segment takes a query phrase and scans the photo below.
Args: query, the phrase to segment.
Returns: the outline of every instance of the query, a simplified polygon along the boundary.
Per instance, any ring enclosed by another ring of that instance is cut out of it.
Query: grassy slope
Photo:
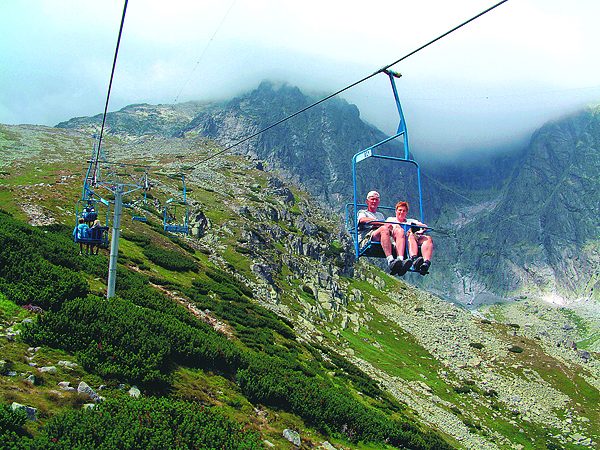
[[[18,373],[36,373],[36,384],[32,386],[20,377],[3,377],[0,390],[5,400],[31,405],[38,408],[39,422],[27,423],[29,431],[35,435],[52,415],[60,414],[72,408],[80,408],[85,400],[79,395],[56,391],[58,381],[69,381],[73,387],[83,380],[92,386],[99,386],[108,382],[88,373],[79,366],[72,370],[58,365],[58,360],[76,361],[76,355],[43,347],[34,352],[23,343],[17,342],[3,346],[3,357],[15,363],[14,370]],[[194,369],[179,367],[175,373],[173,388],[174,397],[199,401],[207,405],[217,406],[233,418],[247,424],[248,428],[259,430],[264,438],[282,448],[291,446],[282,436],[283,429],[289,428],[302,430],[304,445],[318,444],[326,439],[321,434],[307,426],[296,416],[280,411],[273,411],[259,405],[259,412],[242,396],[235,384],[223,377]],[[56,174],[51,168],[47,172],[40,168],[40,173],[22,178],[18,175],[24,167],[14,173],[4,174],[2,190],[5,194],[2,206],[12,211],[17,219],[28,220],[19,206],[29,200],[53,212],[52,216],[67,223],[74,221],[71,213],[75,208],[72,200],[70,205],[63,203],[56,207]],[[187,287],[199,276],[192,272],[173,272],[160,267],[145,256],[141,247],[130,240],[121,238],[119,250],[119,262],[132,270],[143,272]],[[133,221],[124,215],[122,226],[123,236],[146,236],[152,244],[190,256],[177,245],[157,232],[160,224],[157,218],[151,216],[148,224]],[[27,316],[35,319],[35,315],[16,307],[4,299],[2,305],[2,316],[8,322],[18,322]],[[106,280],[83,273],[88,279],[92,293],[102,295],[106,290]],[[250,261],[238,253],[225,250],[229,262],[235,264],[238,270],[249,267]],[[218,224],[229,217],[226,208],[217,207],[210,210],[209,214],[212,221]],[[38,367],[49,366],[59,367],[56,373],[40,375],[27,364],[33,360]],[[60,196],[77,198],[77,188],[66,184],[59,187]],[[222,200],[208,189],[202,202],[212,205],[219,205]],[[193,256],[199,263],[210,265],[208,255],[198,250]],[[107,265],[107,250],[102,250],[99,256],[93,258],[102,265]],[[32,181],[38,186],[22,189],[23,185],[30,185]],[[234,233],[227,247],[233,247]],[[103,395],[110,395],[110,387]],[[39,185],[50,183],[54,186]],[[332,443],[337,441],[329,437]]]
[[[372,285],[365,281],[349,280],[349,287],[362,290],[369,300],[361,304],[349,304],[348,311],[370,316],[356,332],[351,329],[341,330],[339,317],[321,323],[322,335],[331,346],[340,350],[350,348],[377,369],[412,384],[426,379],[433,393],[452,406],[447,408],[474,432],[483,434],[503,448],[502,440],[490,438],[492,433],[508,436],[528,448],[544,448],[547,436],[556,432],[526,421],[508,421],[511,411],[503,404],[478,392],[477,384],[451,373],[445,377],[438,376],[445,367],[398,323],[379,313],[370,302],[389,302]],[[55,164],[40,164],[25,158],[4,168],[0,180],[0,206],[24,221],[28,219],[19,205],[33,203],[48,209],[59,222],[72,224],[76,200],[80,195],[81,176],[87,168],[82,164],[61,162],[59,170]],[[217,405],[232,417],[246,423],[280,448],[291,447],[280,435],[284,428],[300,429],[305,443],[311,442],[317,445],[326,438],[293,415],[250,404],[231,381],[218,375],[182,367],[175,372],[173,395],[182,398],[196,399],[210,405]],[[577,408],[593,420],[589,427],[590,436],[599,433],[596,426],[598,391],[587,383],[574,367],[547,356],[537,342],[519,337],[511,340],[527,349],[523,354],[511,354],[498,360],[497,367],[522,378],[523,372],[515,367],[524,366],[541,374],[547,382],[571,395],[572,401],[568,408]],[[54,391],[57,381],[71,381],[74,386],[82,380],[95,387],[105,382],[79,368],[72,370],[59,367],[57,374],[45,374],[41,385],[33,387],[22,381],[2,377],[0,393],[4,399],[36,406],[40,412],[40,422],[27,424],[33,434],[52,415],[81,405],[81,397]],[[193,198],[201,204],[216,228],[225,224],[230,232],[220,235],[219,250],[221,260],[233,265],[250,280],[257,281],[250,270],[251,259],[245,254],[235,250],[240,244],[239,224],[249,222],[235,215],[227,205],[232,198],[207,186],[194,187]],[[196,275],[192,273],[177,273],[168,271],[148,260],[139,245],[126,239],[120,239],[120,262],[132,269],[189,286]],[[123,233],[147,236],[153,244],[186,253],[174,243],[165,239],[149,225],[135,222],[124,216]],[[27,364],[32,354],[25,344],[4,345],[2,352],[16,363],[17,372],[31,371]],[[42,347],[33,357],[38,366],[56,365],[59,360],[75,360],[75,356]],[[315,300],[299,292],[292,279],[288,287],[290,293],[280,295],[291,311],[303,312],[294,303],[299,296],[309,303]],[[15,313],[21,319],[26,313],[3,301],[2,306],[3,320],[11,321]],[[88,276],[92,294],[105,292],[105,280]],[[245,177],[245,171],[238,172],[225,168],[221,174],[240,183]],[[209,256],[199,247],[193,256],[201,264],[211,266]],[[506,342],[509,330],[493,324],[493,332]],[[265,173],[252,172],[256,186],[266,186]],[[456,393],[455,388],[466,384],[474,387],[469,395]],[[416,304],[407,291],[405,308],[414,309]],[[166,179],[162,182],[177,188],[176,183]],[[255,198],[249,189],[247,198],[251,203]],[[285,276],[278,280],[280,287],[285,287]],[[159,218],[151,218],[151,223],[159,224]],[[346,448],[354,447],[344,442]],[[335,445],[335,439],[328,438]]]

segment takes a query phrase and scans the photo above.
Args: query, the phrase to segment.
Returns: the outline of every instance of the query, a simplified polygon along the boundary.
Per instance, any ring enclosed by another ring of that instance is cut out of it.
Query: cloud
[[[115,110],[132,103],[172,103],[176,101],[224,99],[255,87],[267,77],[299,86],[305,92],[331,93],[345,87],[409,53],[493,4],[476,0],[418,2],[402,0],[389,0],[341,6],[336,0],[294,2],[275,0],[176,0],[129,2],[108,110]],[[413,151],[427,157],[453,157],[470,151],[505,147],[507,143],[523,144],[529,133],[546,122],[600,98],[600,61],[596,56],[600,35],[596,21],[600,8],[596,1],[523,0],[508,2],[393,67],[404,74],[398,82]],[[3,50],[0,74],[0,122],[54,125],[75,116],[94,115],[103,112],[123,6],[122,0],[107,0],[101,4],[74,0],[7,1],[0,3],[1,46]],[[394,132],[398,121],[387,77],[379,75],[341,94],[359,107],[363,118],[388,133]]]

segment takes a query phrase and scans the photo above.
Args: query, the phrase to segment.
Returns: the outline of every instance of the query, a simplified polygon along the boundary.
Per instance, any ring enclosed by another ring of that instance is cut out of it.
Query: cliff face
[[[560,121],[546,125],[533,135],[529,146],[523,154],[514,157],[512,174],[508,178],[496,180],[499,188],[477,203],[460,208],[456,216],[445,223],[450,227],[455,226],[450,250],[457,256],[456,271],[468,271],[477,285],[472,287],[470,294],[486,291],[502,295],[541,295],[562,302],[597,298],[595,287],[598,280],[597,268],[599,260],[598,247],[599,230],[597,216],[600,187],[598,177],[600,166],[600,125],[596,109],[589,109]],[[473,198],[479,197],[476,191],[470,191]]]
[[[488,295],[504,297],[535,295],[557,298],[559,302],[596,298],[599,229],[596,217],[600,199],[598,181],[600,169],[600,127],[597,109],[591,108],[560,121],[548,124],[535,133],[528,148],[469,166],[447,167],[424,173],[423,183],[425,218],[427,223],[435,228],[435,270],[426,278],[409,274],[410,281],[434,291],[446,298],[475,304]],[[317,200],[339,212],[353,199],[351,162],[353,154],[384,139],[382,132],[362,121],[356,107],[336,98],[323,103],[254,137],[249,137],[313,103],[314,99],[303,94],[298,88],[264,82],[253,91],[223,103],[190,103],[175,105],[131,105],[107,116],[106,135],[137,142],[142,138],[162,139],[161,144],[168,149],[174,141],[213,142],[235,153],[245,154],[262,161],[271,169],[308,189]],[[401,199],[409,200],[413,211],[419,208],[414,196],[415,176],[409,171],[367,163],[359,176],[359,195],[375,188],[381,191],[387,206]],[[57,126],[87,132],[99,129],[101,116],[73,119]],[[381,148],[384,154],[400,155],[400,143],[393,142]]]
[[[519,193],[523,200],[515,202],[512,212],[521,217],[528,230],[523,236],[539,250],[544,262],[554,274],[560,293],[566,296],[588,297],[594,295],[594,287],[598,279],[597,269],[599,260],[598,243],[600,232],[598,225],[598,208],[600,201],[600,184],[598,178],[600,171],[600,117],[593,108],[570,117],[563,121],[545,126],[534,136],[522,167],[510,183],[508,190]],[[515,259],[528,263],[527,258],[515,254]]]

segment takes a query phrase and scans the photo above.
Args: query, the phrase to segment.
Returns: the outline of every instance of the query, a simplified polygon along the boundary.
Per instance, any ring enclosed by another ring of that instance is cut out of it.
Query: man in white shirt
[[[395,260],[392,253],[392,245],[391,236],[393,225],[385,222],[385,216],[380,212],[376,212],[380,201],[380,194],[376,191],[370,191],[367,195],[367,210],[359,210],[357,216],[360,247],[363,247],[367,242],[372,241],[380,242],[389,266],[391,275],[404,275],[413,263],[410,259],[403,260],[403,255],[399,255]]]

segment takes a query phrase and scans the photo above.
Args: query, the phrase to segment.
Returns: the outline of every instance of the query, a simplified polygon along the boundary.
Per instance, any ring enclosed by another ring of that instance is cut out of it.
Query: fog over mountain
[[[600,260],[598,245],[600,230],[595,220],[600,189],[597,181],[600,165],[598,107],[593,107],[547,124],[534,133],[527,145],[515,139],[512,151],[484,157],[485,151],[476,158],[466,158],[458,164],[430,166],[423,171],[423,204],[426,222],[435,229],[435,270],[426,278],[416,277],[410,281],[435,292],[448,300],[475,306],[482,302],[531,296],[562,304],[585,300],[595,304],[598,296],[596,267]],[[163,137],[167,149],[169,140],[208,139],[224,146],[244,142],[231,150],[265,162],[288,179],[306,187],[322,204],[343,215],[344,204],[353,200],[352,171],[352,154],[386,138],[385,133],[362,121],[358,107],[338,98],[322,104],[247,141],[242,141],[253,132],[263,129],[286,116],[287,112],[300,110],[315,101],[296,87],[263,81],[258,88],[223,103],[194,102],[175,105],[132,105],[106,117],[106,133],[133,142],[154,135]],[[359,177],[358,196],[375,187],[383,193],[382,206],[392,206],[400,199],[409,200],[413,216],[418,214],[415,173],[375,165]],[[60,128],[75,129],[92,135],[103,118],[99,115],[93,118],[78,118],[59,124]],[[388,154],[402,154],[399,144],[393,141],[382,148]]]
[[[408,54],[497,3],[466,0],[450,3],[438,0],[425,3],[387,0],[366,5],[342,6],[334,0],[294,2],[236,0],[227,2],[177,0],[167,3],[152,0],[128,5],[108,110],[113,112],[133,103],[167,104],[228,99],[254,88],[263,80],[286,81],[318,97],[335,92]],[[522,145],[540,124],[577,110],[600,97],[600,63],[596,55],[600,42],[597,21],[600,5],[592,0],[572,2],[524,0],[507,2],[393,67],[404,75],[398,84],[411,134],[412,150],[424,161],[446,161],[485,151],[497,153],[518,140]],[[122,0],[109,0],[100,5],[75,1],[42,0],[33,5],[21,2],[2,2],[1,9],[3,64],[0,73],[0,124],[30,123],[52,126],[76,116],[91,116],[103,111],[123,6]],[[398,124],[387,77],[379,75],[343,93],[343,98],[359,107],[363,119],[389,134]]]

